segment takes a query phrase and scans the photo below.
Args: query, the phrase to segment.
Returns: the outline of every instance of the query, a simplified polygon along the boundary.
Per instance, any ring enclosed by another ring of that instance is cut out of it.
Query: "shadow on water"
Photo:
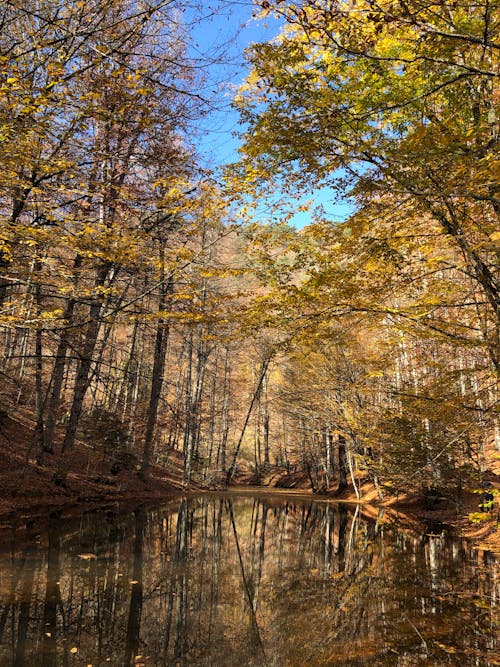
[[[420,535],[362,518],[359,508],[260,494],[256,497],[208,496],[179,501],[159,510],[140,507],[127,516],[110,512],[84,516],[70,530],[58,513],[51,514],[45,527],[39,530],[29,521],[20,539],[14,529],[10,547],[0,552],[0,665],[55,667],[77,665],[257,666],[388,665],[499,665],[498,610],[500,591],[498,563],[491,554],[471,549],[465,541],[447,534],[442,525],[428,525]]]

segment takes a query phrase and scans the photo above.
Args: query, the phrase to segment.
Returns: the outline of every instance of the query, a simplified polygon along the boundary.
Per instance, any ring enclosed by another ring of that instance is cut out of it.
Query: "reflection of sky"
[[[251,0],[216,0],[204,7],[204,17],[193,24],[190,57],[203,68],[205,79],[201,95],[210,101],[211,110],[207,117],[198,122],[196,143],[207,167],[215,169],[236,159],[239,141],[235,134],[242,130],[237,113],[231,108],[231,100],[237,87],[244,79],[246,72],[243,51],[253,43],[271,39],[279,33],[280,25],[276,19],[254,19],[257,9]],[[347,201],[335,201],[331,190],[323,188],[313,192],[308,192],[296,202],[289,202],[288,210],[297,205],[313,200],[315,206],[321,206],[327,219],[334,221],[342,221],[352,212],[352,208]],[[259,206],[258,217],[263,223],[276,220],[276,214],[271,213],[272,201]],[[311,219],[311,212],[298,212],[291,218],[291,224],[299,228],[305,226]]]

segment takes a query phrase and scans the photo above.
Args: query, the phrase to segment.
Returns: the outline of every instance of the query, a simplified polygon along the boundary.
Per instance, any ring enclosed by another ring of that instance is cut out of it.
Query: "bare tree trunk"
[[[160,260],[161,264],[161,280],[158,307],[158,318],[156,334],[150,397],[148,411],[141,470],[141,477],[146,481],[151,463],[153,447],[153,440],[157,419],[159,401],[163,385],[165,362],[169,331],[167,322],[162,314],[166,308],[167,300],[173,289],[173,277],[171,273],[166,281],[164,273],[164,253],[162,248]]]
[[[223,394],[223,400],[221,412],[221,435],[218,447],[217,456],[217,464],[224,473],[226,470],[226,462],[227,444],[230,426],[229,413],[230,379],[230,352],[228,347],[226,350],[224,369]]]
[[[254,421],[254,465],[257,478],[257,483],[260,483],[260,479],[262,463],[261,456],[261,440],[260,436],[261,424],[261,405],[262,391],[259,391],[257,399],[257,408]],[[252,381],[255,382],[255,373],[253,373]]]
[[[193,343],[193,334],[190,332],[189,347],[189,396],[186,392],[186,418],[184,440],[184,482],[189,482],[192,470],[192,460],[198,453],[198,449],[201,427],[200,417],[201,407],[201,402],[207,361],[209,352],[203,339],[203,328],[199,325],[197,333],[197,342],[195,347]],[[194,367],[194,381],[193,378],[193,351],[196,346],[196,363]],[[202,306],[204,306],[206,299],[206,289],[204,286],[202,300]]]
[[[203,340],[203,330],[199,328],[198,343],[196,347],[196,359],[194,389],[194,398],[191,413],[190,428],[192,443],[192,457],[198,457],[199,453],[199,446],[201,434],[201,423],[202,415],[201,413],[203,392],[205,384],[205,378],[209,351]]]
[[[328,474],[330,478],[333,476],[335,470],[333,450],[335,445],[333,445],[334,441],[332,430],[329,423],[326,428],[327,432],[327,466]]]
[[[36,326],[35,335],[35,407],[36,423],[34,435],[34,443],[36,450],[37,461],[40,466],[43,462],[44,450],[44,421],[43,416],[44,406],[43,383],[43,352],[42,329],[40,321],[38,321]],[[42,264],[37,252],[34,269],[35,279],[35,295],[36,313],[38,319],[42,311],[42,287],[39,279],[42,266]]]
[[[212,462],[215,440],[216,405],[217,395],[218,363],[218,357],[216,355],[210,388],[209,405],[208,443],[208,453],[205,474],[205,478],[212,467]]]
[[[263,380],[262,389],[262,415],[263,437],[264,463],[266,465],[270,465],[270,453],[269,444],[270,422],[269,405],[268,394],[268,380],[267,373]]]
[[[339,480],[337,492],[340,495],[348,486],[347,480],[348,466],[346,440],[345,436],[339,434],[338,439],[338,449],[339,471]]]
[[[189,481],[191,474],[191,436],[190,431],[192,403],[192,376],[193,354],[193,333],[190,329],[188,343],[188,364],[186,377],[185,394],[185,412],[184,435],[183,444],[184,466],[184,480]]]
[[[67,300],[63,316],[63,324],[64,328],[61,333],[57,349],[51,381],[50,398],[48,405],[45,429],[45,444],[48,451],[53,452],[53,445],[55,426],[60,404],[62,387],[64,378],[66,363],[66,356],[69,345],[70,333],[69,335],[70,327],[73,321],[74,310],[76,305],[76,298],[73,296]],[[73,265],[73,289],[76,290],[78,279],[78,273],[83,261],[83,256],[77,255],[74,260]]]
[[[90,374],[93,358],[93,354],[97,340],[101,323],[102,299],[98,289],[103,287],[109,274],[111,268],[110,264],[106,262],[99,267],[95,283],[96,293],[92,300],[88,315],[89,322],[83,347],[77,369],[74,390],[73,399],[65,436],[62,446],[63,453],[73,447],[85,396],[90,383]]]
[[[131,340],[127,359],[124,366],[120,385],[116,393],[114,407],[115,411],[121,410],[122,418],[124,418],[127,412],[129,399],[132,392],[131,387],[133,384],[131,381],[132,369],[136,352],[136,346],[138,327],[138,323],[136,320],[133,326]]]
[[[142,395],[141,386],[142,388],[143,371],[145,352],[145,347],[144,345],[140,347],[138,354],[135,355],[133,359],[133,364],[134,370],[130,373],[129,384],[129,390],[131,395],[130,418],[131,423],[135,420],[138,403]],[[142,329],[144,334],[144,326]]]

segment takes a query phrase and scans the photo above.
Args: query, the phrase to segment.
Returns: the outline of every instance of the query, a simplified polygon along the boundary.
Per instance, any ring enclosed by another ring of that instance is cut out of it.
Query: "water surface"
[[[488,553],[472,549],[464,540],[448,535],[436,526],[415,533],[363,518],[360,511],[336,504],[322,504],[285,496],[204,496],[152,509],[142,507],[124,516],[110,510],[85,516],[70,525],[55,513],[47,522],[30,521],[13,531],[0,552],[0,664],[25,666],[92,665],[281,666],[474,665],[500,665],[498,634],[500,583],[498,562]]]

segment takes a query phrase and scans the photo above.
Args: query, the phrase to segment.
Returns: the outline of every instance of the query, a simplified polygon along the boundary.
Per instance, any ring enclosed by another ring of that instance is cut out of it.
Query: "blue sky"
[[[203,6],[204,17],[193,25],[191,55],[203,68],[206,78],[202,95],[211,100],[212,111],[198,125],[199,135],[196,142],[208,166],[214,168],[237,160],[239,141],[236,135],[242,128],[239,124],[238,114],[231,108],[231,100],[239,84],[244,80],[247,70],[244,58],[244,50],[256,42],[270,40],[279,33],[280,25],[276,19],[255,19],[258,9],[251,0],[216,0]],[[307,192],[302,201],[313,199],[315,204],[323,207],[327,217],[333,221],[343,221],[353,210],[347,202],[333,202],[333,193],[325,188],[312,193]],[[296,213],[290,222],[300,229],[310,221],[310,213]],[[267,221],[264,206],[259,213],[263,223]]]

